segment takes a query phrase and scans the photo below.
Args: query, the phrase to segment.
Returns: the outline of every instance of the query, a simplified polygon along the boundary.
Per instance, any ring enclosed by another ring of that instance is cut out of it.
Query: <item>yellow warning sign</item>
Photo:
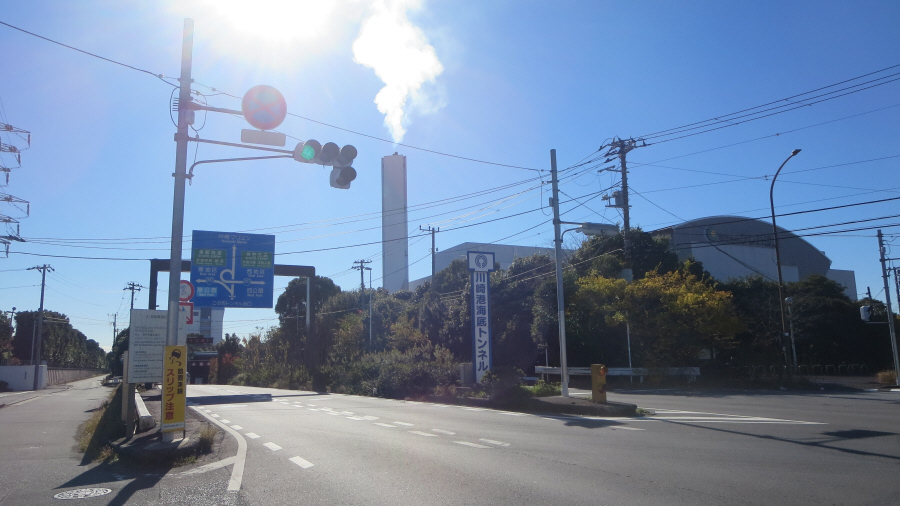
[[[185,375],[187,360],[187,346],[165,346],[163,366],[162,397],[161,401],[162,413],[161,428],[162,432],[183,431],[185,427],[185,412],[186,396]]]

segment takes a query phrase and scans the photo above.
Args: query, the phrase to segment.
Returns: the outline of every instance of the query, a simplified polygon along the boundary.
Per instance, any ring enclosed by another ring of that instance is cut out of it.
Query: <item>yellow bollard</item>
[[[606,391],[606,377],[608,370],[606,366],[602,364],[591,364],[592,390],[592,401],[605,403],[607,402]]]

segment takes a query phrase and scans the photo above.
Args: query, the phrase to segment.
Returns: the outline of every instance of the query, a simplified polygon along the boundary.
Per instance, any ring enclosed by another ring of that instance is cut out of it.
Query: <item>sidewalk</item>
[[[0,408],[7,406],[24,403],[37,398],[68,390],[72,386],[64,384],[65,385],[57,385],[49,386],[45,389],[36,391],[6,392],[0,393]]]

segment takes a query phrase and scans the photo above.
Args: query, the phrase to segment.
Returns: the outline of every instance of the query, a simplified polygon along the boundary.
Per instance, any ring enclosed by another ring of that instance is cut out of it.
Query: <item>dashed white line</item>
[[[230,421],[225,419],[221,419],[220,421],[225,424],[229,424],[230,422]]]
[[[215,418],[219,418],[221,416],[217,414],[212,414],[211,416]]]
[[[480,441],[491,444],[499,446],[507,447],[511,445],[508,443],[503,442],[489,439],[481,438]]]
[[[432,431],[438,433],[448,435],[454,435],[457,433],[449,431],[446,430],[433,428]]]
[[[277,451],[283,449],[280,446],[272,442],[268,442],[263,445],[273,451]]]
[[[511,412],[500,411],[502,412],[498,412],[499,414],[513,416],[525,416],[527,415],[525,413]]]
[[[232,425],[231,428],[237,430],[241,430],[244,428],[239,425],[235,424],[236,425]]]
[[[386,423],[376,422],[377,423],[373,423],[378,426],[391,428],[395,428],[398,426]]]
[[[437,437],[437,435],[425,432],[419,431],[408,431],[411,433],[422,436],[431,437]]]
[[[394,421],[393,423],[397,425],[406,426],[412,426],[415,424],[410,423]]]
[[[616,427],[611,427],[612,429],[617,430],[621,429],[622,430],[642,431],[647,429],[623,426],[614,426]]]
[[[260,436],[254,433],[250,432],[243,434],[247,437],[251,439],[255,439],[260,437]]]
[[[298,456],[296,456],[291,458],[288,460],[305,469],[313,466],[314,465],[310,462]]]
[[[482,445],[465,441],[453,441],[453,443],[471,447],[476,448],[491,448],[488,446]]]

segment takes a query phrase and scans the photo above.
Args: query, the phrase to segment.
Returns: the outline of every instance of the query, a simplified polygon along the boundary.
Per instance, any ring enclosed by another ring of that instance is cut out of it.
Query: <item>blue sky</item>
[[[209,88],[239,96],[256,84],[273,85],[285,95],[289,112],[315,121],[290,117],[277,129],[295,138],[356,145],[358,178],[347,191],[328,187],[328,169],[284,160],[200,166],[187,191],[185,229],[275,233],[277,263],[311,265],[349,290],[359,282],[352,261],[373,258],[375,286],[382,273],[378,245],[352,246],[380,241],[380,157],[397,152],[408,156],[411,207],[540,177],[547,181],[548,173],[473,162],[398,145],[375,101],[386,75],[396,89],[409,89],[401,123],[403,144],[475,159],[547,171],[550,149],[556,149],[561,170],[592,154],[611,136],[639,136],[754,107],[898,64],[900,4],[888,1],[702,2],[298,2],[256,1],[248,4],[195,0],[183,2],[43,1],[3,2],[0,21],[156,74],[178,76],[183,18],[195,19],[194,79],[211,106],[237,109],[241,102]],[[108,348],[112,341],[111,314],[127,324],[127,281],[148,285],[149,262],[46,257],[33,255],[128,259],[167,258],[171,219],[175,129],[169,117],[170,86],[150,75],[115,65],[0,26],[2,121],[32,132],[32,145],[2,191],[31,202],[31,216],[21,219],[21,235],[30,242],[12,244],[9,258],[0,260],[0,310],[38,308],[40,275],[25,268],[50,263],[45,307],[69,315],[75,326]],[[900,81],[755,121],[639,149],[629,155],[629,184],[643,197],[632,195],[632,224],[650,231],[686,219],[723,214],[766,217],[770,176],[794,147],[804,150],[785,167],[774,192],[778,211],[787,212],[900,196]],[[501,242],[549,247],[553,231],[539,183],[530,182],[475,198],[410,211],[410,229],[433,224],[446,229],[530,211],[515,217],[437,234],[441,250],[466,241],[492,242],[539,225]],[[833,268],[856,270],[858,291],[882,292],[875,231],[869,229],[807,238],[833,260]],[[894,202],[781,218],[778,225],[796,229],[899,214]],[[409,53],[395,53],[396,45],[355,57],[353,46],[367,22],[389,23],[376,34],[411,34]],[[562,182],[563,197],[593,196],[618,180],[594,168]],[[226,331],[242,335],[275,323],[273,310],[227,310]],[[199,136],[236,143],[246,123],[239,117],[210,113]],[[570,221],[621,221],[596,198],[564,215]],[[411,279],[430,274],[427,238],[410,239]],[[254,155],[240,149],[201,145],[197,160]],[[885,225],[885,233],[900,233],[896,217],[856,225]],[[23,213],[3,203],[2,214],[21,218]],[[135,307],[147,307],[147,292],[141,291]],[[276,278],[276,297],[288,280]],[[812,231],[840,231],[850,225]],[[320,123],[383,139],[377,140]],[[3,153],[3,166],[15,164]]]

